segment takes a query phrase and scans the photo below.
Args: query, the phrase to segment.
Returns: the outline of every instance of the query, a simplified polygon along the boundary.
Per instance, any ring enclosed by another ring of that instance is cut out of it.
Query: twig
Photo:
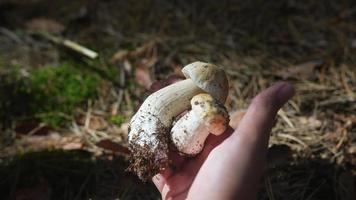
[[[91,102],[89,99],[88,104],[88,109],[86,113],[86,116],[84,126],[86,129],[89,128],[90,124],[91,114],[92,111],[91,106]]]
[[[32,135],[39,131],[40,130],[47,125],[45,123],[41,123],[33,129],[26,134],[28,135]]]
[[[296,142],[300,144],[305,148],[309,148],[309,147],[306,143],[299,139],[294,136],[287,134],[279,133],[277,134],[276,135],[276,136],[281,137],[288,139],[289,139]]]
[[[98,53],[83,46],[73,41],[55,36],[49,33],[45,32],[38,32],[37,34],[49,40],[58,45],[61,45],[78,53],[87,57],[91,59],[94,59],[98,57]]]
[[[295,127],[292,122],[291,122],[287,116],[287,115],[281,108],[278,113],[277,112],[278,116],[279,116],[287,123],[290,128],[295,129]]]

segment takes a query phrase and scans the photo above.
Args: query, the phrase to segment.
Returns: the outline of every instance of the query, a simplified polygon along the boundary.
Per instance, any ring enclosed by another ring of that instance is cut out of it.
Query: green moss
[[[32,120],[36,119],[53,127],[58,127],[67,121],[73,119],[74,111],[77,107],[85,104],[88,99],[95,98],[98,87],[103,80],[107,79],[95,71],[88,69],[86,64],[72,61],[53,66],[47,66],[29,71],[29,75],[21,72],[22,66],[12,66],[0,65],[0,89],[3,93],[0,93],[0,128],[5,129],[11,127],[14,121]],[[107,74],[116,74],[114,68]]]
[[[120,115],[115,115],[117,116],[113,116],[110,118],[110,122],[118,126],[121,126],[123,122],[124,124],[125,120],[125,117]]]
[[[75,67],[65,63],[58,66],[49,66],[33,71],[30,78],[31,85],[30,92],[34,95],[34,100],[32,106],[35,116],[44,122],[56,127],[59,125],[72,115],[74,108],[87,99],[95,95],[97,86],[98,86],[100,80],[98,76],[86,73]]]

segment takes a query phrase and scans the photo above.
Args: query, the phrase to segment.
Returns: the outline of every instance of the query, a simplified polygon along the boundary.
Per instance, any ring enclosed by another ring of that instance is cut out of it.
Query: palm
[[[159,190],[162,194],[163,199],[167,199],[171,198],[178,199],[185,199],[191,186],[193,182],[196,177],[199,170],[205,161],[208,155],[214,154],[214,148],[218,145],[229,136],[230,136],[233,130],[231,127],[230,129],[220,136],[211,135],[207,138],[206,142],[206,146],[201,154],[194,158],[185,158],[178,155],[172,155],[173,159],[174,165],[172,169],[167,169],[162,173],[154,177],[154,181]]]
[[[211,135],[207,138],[204,149],[197,157],[188,159],[175,155],[172,156],[174,167],[167,169],[154,177],[153,181],[162,195],[162,199],[255,199],[259,182],[265,163],[265,157],[267,150],[270,130],[274,124],[276,114],[279,109],[294,93],[293,87],[288,84],[280,83],[269,88],[258,95],[254,99],[238,127],[235,131],[231,128],[220,136],[215,136]]]

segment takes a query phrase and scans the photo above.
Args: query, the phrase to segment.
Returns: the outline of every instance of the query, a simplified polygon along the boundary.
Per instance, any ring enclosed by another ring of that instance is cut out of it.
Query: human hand
[[[294,89],[290,84],[284,83],[278,83],[273,86],[263,91],[254,98],[246,113],[239,124],[238,128],[234,130],[230,127],[224,134],[217,136],[210,134],[206,141],[203,151],[197,156],[193,158],[185,158],[178,155],[173,155],[172,158],[174,167],[166,170],[154,176],[152,180],[162,195],[162,199],[248,199],[256,199],[259,182],[264,168],[270,132],[274,124],[277,111],[294,95]]]

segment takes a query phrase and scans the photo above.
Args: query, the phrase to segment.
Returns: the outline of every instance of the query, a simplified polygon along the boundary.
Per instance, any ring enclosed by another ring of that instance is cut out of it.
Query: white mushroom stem
[[[184,67],[182,71],[187,79],[173,84],[162,89],[152,94],[146,99],[137,112],[130,121],[128,138],[129,142],[129,148],[131,153],[130,166],[130,170],[134,171],[141,179],[146,180],[150,178],[169,165],[170,137],[169,135],[173,120],[182,112],[190,108],[190,101],[193,96],[205,92],[210,94],[219,101],[223,102],[226,100],[228,84],[226,75],[220,67],[207,63],[199,62],[195,62]],[[215,121],[209,119],[212,125]],[[200,125],[195,128],[191,130],[199,129]],[[208,131],[213,132],[208,126]],[[182,145],[189,145],[186,142]],[[195,140],[188,139],[190,142]],[[190,152],[188,148],[188,154]]]
[[[168,86],[152,94],[145,100],[136,114],[132,118],[130,123],[129,142],[135,140],[135,143],[142,146],[147,145],[154,147],[157,145],[157,133],[164,131],[160,129],[166,129],[170,128],[174,118],[179,114],[186,110],[190,107],[190,99],[195,95],[202,92],[202,89],[196,86],[191,79],[187,79]]]
[[[204,143],[209,133],[216,135],[222,134],[226,129],[228,125],[228,114],[224,106],[216,100],[210,95],[205,93],[196,95],[192,98],[191,102],[192,110],[187,113],[177,121],[171,131],[171,137],[172,141],[176,147],[179,152],[191,156],[198,154],[203,149]]]

